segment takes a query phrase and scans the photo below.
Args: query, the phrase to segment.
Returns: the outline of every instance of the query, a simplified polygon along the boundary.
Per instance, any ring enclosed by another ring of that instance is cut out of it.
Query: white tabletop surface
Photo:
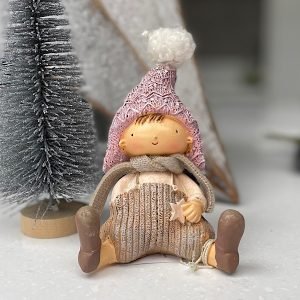
[[[236,208],[244,214],[246,219],[246,231],[240,247],[240,265],[238,270],[232,277],[214,269],[201,269],[194,273],[180,263],[178,258],[160,256],[148,257],[131,264],[111,266],[92,276],[87,276],[81,272],[77,263],[78,239],[77,235],[51,240],[38,240],[25,237],[20,233],[18,216],[11,217],[0,215],[0,299],[132,299],[277,299],[300,299],[300,242],[299,235],[300,227],[299,174],[293,168],[295,149],[294,145],[266,139],[264,135],[273,125],[286,124],[300,111],[285,105],[277,110],[265,104],[256,96],[250,101],[245,101],[213,105],[213,111],[219,127],[241,195],[241,203],[237,206],[224,202],[217,202],[214,212],[206,217],[216,226],[219,214],[227,208]],[[283,112],[285,117],[281,118]]]

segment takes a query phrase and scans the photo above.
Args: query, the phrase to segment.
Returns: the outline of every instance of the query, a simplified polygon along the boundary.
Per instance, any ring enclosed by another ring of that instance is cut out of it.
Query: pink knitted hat
[[[119,148],[119,141],[122,133],[134,120],[140,116],[151,113],[160,113],[173,116],[180,120],[186,127],[193,138],[192,150],[186,155],[192,162],[202,170],[205,170],[205,162],[202,150],[202,140],[197,122],[175,93],[176,73],[176,66],[183,61],[192,56],[195,48],[191,35],[182,29],[171,29],[163,28],[150,33],[148,49],[155,44],[156,49],[150,49],[152,56],[156,56],[156,60],[159,64],[148,72],[141,81],[127,96],[123,105],[119,108],[114,117],[109,131],[107,151],[104,160],[103,170],[106,172],[116,164],[130,160]],[[169,51],[175,48],[173,52],[163,56],[161,51],[166,49],[166,45]],[[177,37],[180,41],[175,47],[174,41]],[[170,40],[173,45],[166,44]],[[185,37],[184,46],[182,45]]]

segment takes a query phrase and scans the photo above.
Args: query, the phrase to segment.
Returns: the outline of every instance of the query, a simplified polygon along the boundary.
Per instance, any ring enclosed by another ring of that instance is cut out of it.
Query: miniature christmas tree
[[[55,207],[64,199],[68,201],[81,198],[92,192],[99,179],[99,166],[97,162],[96,139],[91,109],[79,92],[82,82],[81,74],[76,56],[70,43],[70,33],[67,20],[60,0],[10,0],[9,4],[10,16],[7,32],[7,40],[1,65],[0,90],[0,183],[1,201],[7,204],[16,205],[27,205],[45,198],[47,204],[43,214],[51,208]]]

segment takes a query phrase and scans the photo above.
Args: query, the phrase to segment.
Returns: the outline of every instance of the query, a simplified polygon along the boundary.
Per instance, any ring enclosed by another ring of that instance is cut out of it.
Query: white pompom
[[[163,64],[168,64],[174,67],[177,67],[187,60],[193,56],[196,45],[191,34],[182,28],[160,28],[151,32],[145,31],[142,35],[148,38],[148,46],[147,50],[149,54],[151,59],[156,63]]]

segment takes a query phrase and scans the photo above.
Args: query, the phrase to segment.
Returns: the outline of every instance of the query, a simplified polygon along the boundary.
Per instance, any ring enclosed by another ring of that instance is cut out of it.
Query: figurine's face
[[[151,155],[168,155],[178,153],[184,154],[190,151],[193,140],[184,125],[173,117],[167,115],[155,114],[145,115],[137,119],[128,127],[124,131],[119,142],[119,146],[124,153],[128,156]]]

